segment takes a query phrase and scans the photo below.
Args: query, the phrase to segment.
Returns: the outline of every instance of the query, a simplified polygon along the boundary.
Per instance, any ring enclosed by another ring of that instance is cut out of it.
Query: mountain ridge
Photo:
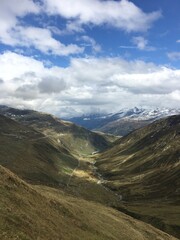
[[[111,134],[123,136],[131,132],[136,129],[143,127],[154,121],[168,116],[180,114],[180,109],[161,108],[141,108],[136,107],[128,109],[128,108],[120,110],[119,112],[106,114],[95,114],[85,115],[78,117],[70,118],[69,121],[71,121],[77,124],[87,128],[91,130],[96,130]]]
[[[24,125],[32,127],[38,131],[42,132],[42,133],[58,143],[60,145],[72,151],[77,155],[83,151],[85,155],[93,152],[105,149],[110,143],[106,137],[101,134],[96,133],[86,129],[68,121],[62,120],[50,114],[39,112],[32,110],[22,110],[9,107],[5,106],[6,107],[0,107],[0,113],[17,121]]]

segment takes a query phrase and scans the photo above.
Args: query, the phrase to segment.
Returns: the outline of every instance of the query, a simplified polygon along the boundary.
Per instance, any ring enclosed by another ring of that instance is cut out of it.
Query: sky
[[[154,108],[159,107],[180,108],[180,0],[71,0],[0,0],[0,104],[20,108],[25,108],[48,112],[60,117],[71,117],[90,113],[105,112],[109,113],[116,112],[123,108],[140,107],[147,107]]]

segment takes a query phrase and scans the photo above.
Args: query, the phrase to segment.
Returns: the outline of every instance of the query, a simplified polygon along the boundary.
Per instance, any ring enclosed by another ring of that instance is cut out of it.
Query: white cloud
[[[27,46],[32,46],[37,49],[44,53],[48,54],[59,55],[67,55],[81,53],[84,51],[84,48],[78,46],[74,44],[65,45],[53,38],[50,30],[48,29],[39,28],[35,27],[25,27],[27,28],[22,27],[18,27],[15,31],[16,32],[12,32],[12,35],[16,37],[17,40],[16,45]]]
[[[82,23],[77,22],[79,21],[74,21],[68,20],[70,21],[67,21],[66,25],[66,29],[62,32],[65,34],[70,34],[78,32],[82,32],[81,33],[85,32],[81,24]]]
[[[92,38],[86,35],[84,35],[79,39],[82,40],[85,42],[84,46],[88,47],[86,46],[90,46],[91,47],[94,53],[102,51],[101,50],[101,46]]]
[[[123,30],[129,32],[145,31],[149,29],[154,21],[155,21],[162,15],[159,11],[148,13],[144,12],[133,3],[127,0],[115,1],[109,0],[105,1],[97,0],[67,0],[53,0],[55,1],[47,0],[40,1],[26,0],[14,0],[10,1],[4,0],[0,0],[0,43],[1,43],[15,47],[32,47],[46,54],[60,55],[65,56],[82,53],[84,52],[84,48],[80,47],[75,44],[64,44],[55,38],[54,35],[59,35],[59,37],[63,34],[78,32],[84,33],[84,25],[109,25]],[[42,14],[56,15],[58,14],[65,18],[66,18],[66,29],[60,29],[54,26],[49,26],[46,22],[46,27],[28,26],[24,17],[29,14],[34,14],[36,17]],[[91,37],[85,35],[81,38],[87,43],[91,45],[94,52],[98,52],[101,50],[101,46]],[[142,47],[142,42],[137,45]]]
[[[40,11],[40,7],[31,0],[15,0],[9,1],[5,0],[1,0],[0,3],[0,42],[4,43],[5,44],[14,45],[16,41],[9,33],[13,28],[15,28],[18,23],[18,18],[24,17],[26,15],[31,13],[36,14],[38,14]]]
[[[172,99],[179,101],[180,101],[180,90],[176,90],[174,91],[170,94]]]
[[[167,54],[167,55],[170,60],[175,60],[173,61],[180,60],[180,52],[170,52],[168,53]]]
[[[175,42],[180,43],[180,39]]]
[[[89,24],[100,25],[105,24],[113,26],[129,32],[145,31],[151,27],[152,23],[162,16],[159,11],[148,13],[144,12],[133,3],[127,0],[116,1],[112,1],[108,0],[107,1],[93,0],[75,0],[77,1],[71,0],[60,0],[62,1],[56,0],[45,0],[45,4],[47,13],[51,15],[56,15],[58,14],[67,19],[71,19],[75,20],[75,23],[80,24]]]
[[[14,0],[10,1],[2,0],[0,2],[0,42],[7,45],[14,46],[18,46],[33,47],[42,52],[46,54],[62,55],[66,55],[82,53],[84,50],[81,46],[81,48],[74,44],[65,45],[60,42],[53,37],[51,31],[48,29],[36,27],[21,25],[21,22],[19,18],[23,17],[29,14],[37,14],[41,12],[42,8],[36,3],[31,0]]]
[[[133,43],[138,46],[136,47],[140,49],[140,50],[144,50],[147,46],[148,42],[144,37],[138,36],[139,37],[134,37],[133,39]]]
[[[69,67],[63,68],[57,66],[51,67],[47,67],[41,62],[33,58],[10,52],[7,52],[0,55],[0,64],[1,68],[0,75],[1,82],[0,95],[0,104],[5,104],[17,107],[21,107],[32,108],[49,112],[62,116],[68,116],[79,113],[85,113],[99,109],[110,112],[117,111],[122,107],[133,107],[131,105],[173,107],[179,107],[180,95],[180,70],[177,70],[161,66],[157,66],[152,63],[146,63],[142,61],[128,61],[118,58],[83,58],[72,59]]]
[[[148,40],[141,36],[136,36],[138,37],[133,37],[132,41],[140,51],[141,50],[151,51],[155,50],[155,48],[151,46],[147,45],[149,44]]]

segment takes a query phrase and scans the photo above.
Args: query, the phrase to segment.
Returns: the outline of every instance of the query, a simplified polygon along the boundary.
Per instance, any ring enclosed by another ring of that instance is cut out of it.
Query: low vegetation
[[[44,134],[54,141],[58,143],[58,145],[64,147],[76,155],[89,154],[95,151],[104,150],[109,144],[109,140],[100,134],[90,131],[82,127],[76,125],[70,122],[63,121],[49,114],[41,113],[36,111],[28,110],[22,110],[11,108],[5,107],[0,109],[1,113],[19,122],[24,125],[32,127],[38,131]]]
[[[179,226],[180,228],[180,223],[178,215],[180,207],[178,204],[179,197],[180,181],[179,177],[180,167],[179,161],[180,153],[180,138],[179,134],[180,130],[180,116],[173,116],[166,119],[160,120],[134,132],[124,137],[117,141],[114,147],[104,152],[98,156],[96,165],[107,181],[105,185],[122,195],[122,199],[126,202],[127,209],[145,216],[140,219],[144,219],[158,227],[175,235],[180,237]],[[157,217],[156,221],[152,220]],[[162,222],[161,225],[157,221]]]
[[[0,115],[0,203],[0,240],[31,239],[49,240],[54,239],[93,239],[101,240],[110,239],[133,239],[141,240],[150,239],[176,239],[171,236],[179,237],[179,220],[178,216],[179,208],[179,180],[178,176],[179,168],[179,116],[175,116],[161,120],[120,139],[112,136],[99,133],[92,133],[71,123],[62,121],[49,115],[27,110],[19,111],[12,108],[10,113],[6,111],[5,115],[9,114],[11,118]],[[156,227],[151,226],[142,222],[147,222]],[[108,149],[102,152],[104,148]],[[163,230],[162,232],[156,228]]]
[[[112,239],[143,240],[160,239],[165,240],[176,239],[171,236],[158,230],[147,224],[138,221],[120,212],[96,203],[86,201],[78,198],[70,197],[61,191],[46,187],[38,187],[27,184],[7,169],[0,167],[0,192],[1,196],[0,201],[0,239],[5,240],[32,240],[43,239],[52,240],[56,239],[71,240],[85,239],[92,240],[107,240]]]
[[[29,127],[21,125],[21,124],[4,116],[0,116],[0,164],[5,167],[6,167],[27,181],[37,184],[39,183],[47,185],[56,186],[62,185],[62,187],[69,177],[67,171],[72,172],[76,165],[77,165],[78,161],[65,147],[59,146],[54,142],[43,134]]]

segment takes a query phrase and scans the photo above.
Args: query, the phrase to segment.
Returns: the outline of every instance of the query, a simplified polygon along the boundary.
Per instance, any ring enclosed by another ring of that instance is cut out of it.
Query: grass
[[[137,221],[130,217],[111,208],[103,206],[103,205],[67,195],[65,192],[45,186],[31,186],[20,179],[9,171],[2,167],[0,167],[0,192],[1,196],[0,201],[0,239],[5,240],[20,240],[24,239],[29,240],[45,239],[49,240],[53,239],[74,240],[86,239],[89,240],[103,240],[115,239],[139,240],[158,239],[169,240],[174,238],[142,222]]]
[[[102,135],[88,130],[84,128],[69,122],[63,121],[49,114],[42,113],[30,110],[20,110],[12,108],[5,108],[7,109],[1,110],[4,114],[14,119],[24,125],[30,126],[48,136],[60,146],[64,147],[70,151],[74,154],[78,155],[85,154],[89,154],[95,151],[100,150],[104,150],[109,144],[109,139]]]
[[[180,151],[180,139],[179,135],[180,129],[180,116],[173,116],[166,119],[158,121],[134,132],[118,140],[114,146],[101,154],[98,155],[96,160],[97,164],[96,165],[107,181],[106,186],[121,194],[128,210],[129,210],[142,215],[145,215],[140,218],[176,236],[180,237],[180,221],[178,220],[180,211],[178,203],[179,197],[180,181],[179,177],[180,167],[179,161]],[[147,206],[147,201],[149,204],[147,208],[143,206]],[[165,211],[167,207],[170,211]],[[153,218],[158,219],[156,222]],[[133,207],[135,203],[137,206]],[[170,214],[171,211],[174,214]]]
[[[2,116],[0,119],[0,164],[8,168],[22,178],[32,183],[37,184],[42,184],[54,186],[64,185],[68,181],[69,175],[77,165],[78,161],[68,150],[58,145],[50,139],[46,137],[42,134],[26,126],[22,126],[22,125],[12,120]],[[64,169],[68,169],[68,171],[64,171]]]
[[[25,126],[5,117],[0,117],[0,163],[17,174],[15,175],[0,166],[0,192],[1,196],[0,203],[0,239],[70,239],[128,239],[172,239],[174,238],[146,224],[137,221],[118,211],[123,211],[134,217],[150,223],[157,227],[177,236],[179,225],[176,211],[180,211],[177,205],[178,195],[177,189],[179,165],[177,159],[179,142],[176,119],[151,125],[144,129],[117,141],[117,145],[98,156],[97,166],[108,180],[107,186],[115,191],[110,190],[97,183],[98,179],[94,172],[92,163],[97,155],[88,155],[97,146],[105,147],[104,142],[97,143],[103,139],[96,135],[91,136],[83,135],[84,130],[64,121],[57,124],[57,119],[53,119],[51,115],[43,115],[41,122],[35,111],[35,116],[28,115]],[[124,205],[114,193],[119,192],[123,197]],[[74,128],[79,131],[79,135],[75,134]],[[159,127],[163,128],[158,135]],[[34,126],[36,130],[32,129],[29,125]],[[66,131],[71,128],[70,133]],[[39,133],[40,129],[44,134]],[[21,178],[27,182],[22,181]]]
[[[175,237],[179,238],[180,232],[180,217],[179,219],[180,205],[177,203],[171,202],[153,201],[149,202],[137,201],[135,203],[131,202],[125,203],[124,207],[119,207],[118,209],[123,212],[135,218],[151,224],[152,225],[162,230],[163,231],[175,236]]]

